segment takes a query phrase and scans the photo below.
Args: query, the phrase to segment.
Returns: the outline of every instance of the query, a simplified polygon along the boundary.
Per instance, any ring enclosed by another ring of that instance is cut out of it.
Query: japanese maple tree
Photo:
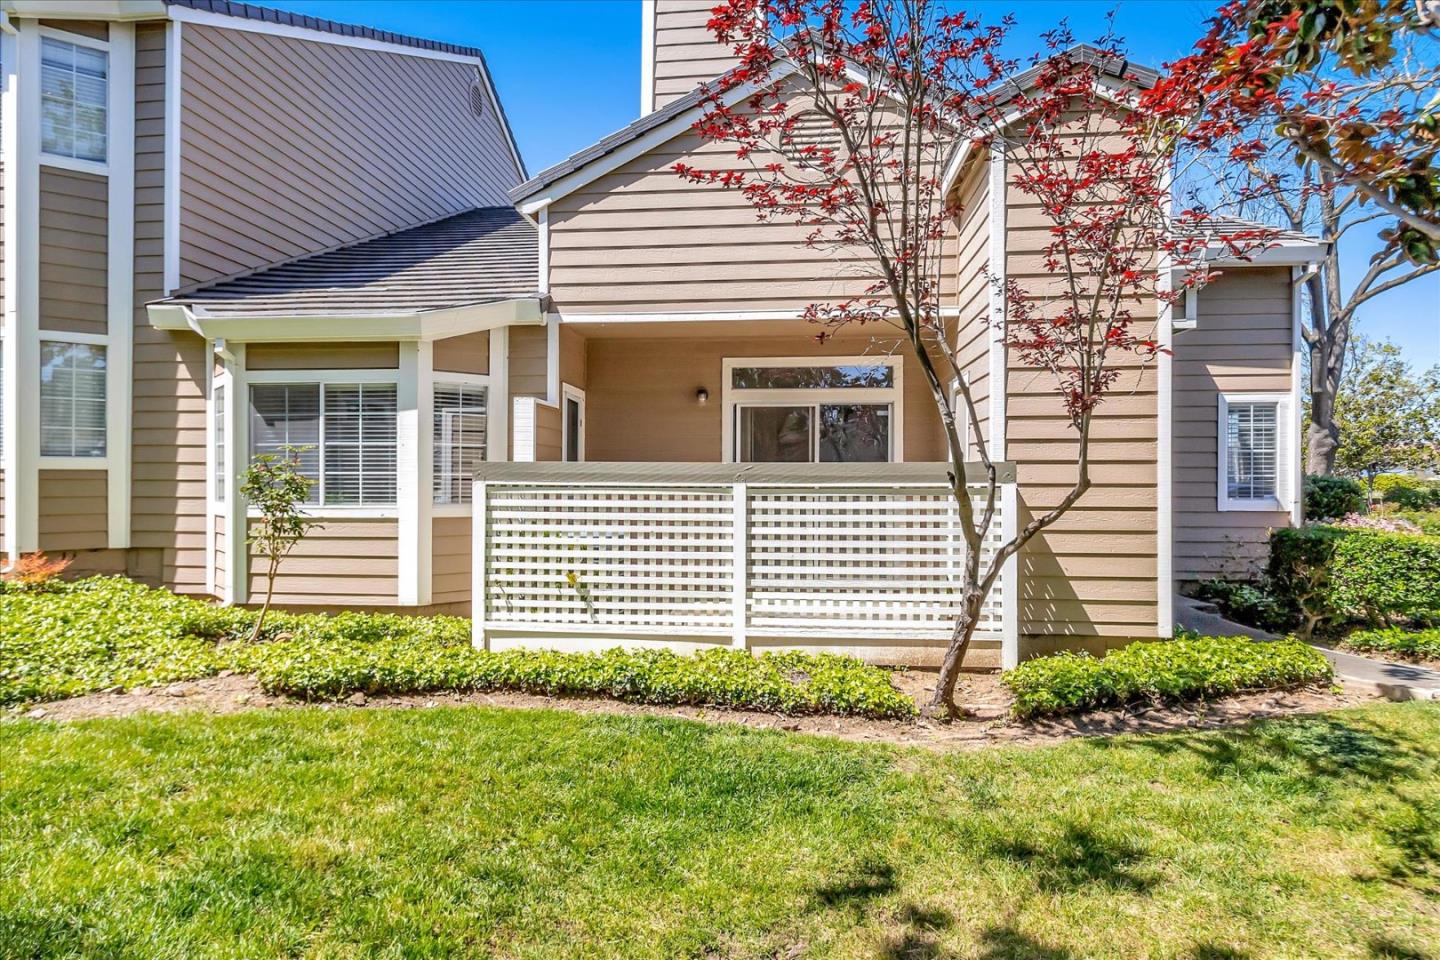
[[[1081,48],[1063,28],[1045,35],[1046,47],[1016,83],[1022,65],[1000,53],[1011,18],[989,25],[931,0],[766,0],[722,0],[709,23],[718,40],[731,46],[740,64],[704,92],[704,114],[694,127],[703,139],[733,146],[735,161],[711,170],[679,162],[675,171],[685,179],[741,192],[761,221],[803,224],[807,246],[822,254],[844,250],[868,267],[860,293],[805,308],[822,342],[846,327],[871,328],[904,344],[922,372],[945,432],[951,463],[961,464],[972,449],[984,482],[968,484],[964,469],[951,469],[950,484],[966,545],[955,622],[927,715],[953,713],[955,685],[984,603],[1006,561],[1073,507],[1091,487],[1091,435],[1097,410],[1128,367],[1144,366],[1163,351],[1158,320],[1185,288],[1207,282],[1206,252],[1237,255],[1268,238],[1266,231],[1240,231],[1219,242],[1204,228],[1204,212],[1181,213],[1175,229],[1170,202],[1176,128],[1188,103],[1135,112],[1138,86],[1113,35]],[[1057,406],[1073,430],[1074,474],[1067,492],[1046,509],[1035,509],[1011,539],[981,550],[999,503],[998,467],[991,454],[956,342],[957,320],[942,302],[940,278],[956,265],[945,257],[947,234],[961,211],[952,189],[956,174],[969,163],[986,162],[992,150],[1003,153],[1008,186],[1041,216],[1049,234],[1041,252],[1047,282],[1026,284],[1000,276],[987,277],[1004,308],[975,319],[1003,338],[1011,360],[1050,376]]]

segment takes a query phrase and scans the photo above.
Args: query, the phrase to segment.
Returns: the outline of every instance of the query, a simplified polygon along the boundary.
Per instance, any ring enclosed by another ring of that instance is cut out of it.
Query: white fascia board
[[[566,313],[553,310],[546,315],[562,323],[575,324],[700,323],[734,321],[778,321],[804,319],[805,310],[719,311],[704,312]],[[942,307],[938,313],[943,317],[957,317],[961,315],[960,307]]]
[[[168,5],[162,0],[4,0],[0,7],[8,15],[17,18],[27,18],[128,21],[166,18]]]
[[[538,299],[526,298],[420,313],[317,316],[205,316],[182,304],[160,303],[147,305],[151,326],[163,330],[192,330],[206,339],[237,342],[362,341],[404,341],[433,340],[517,325],[542,325],[545,319]]]
[[[639,116],[645,116],[653,111],[654,97],[655,32],[656,0],[641,0],[641,71]]]
[[[1258,251],[1243,258],[1229,257],[1224,255],[1225,248],[1214,245],[1208,247],[1204,264],[1208,267],[1238,268],[1276,266],[1302,266],[1324,258],[1328,252],[1328,245],[1322,242],[1312,243],[1284,243]]]
[[[584,166],[547,185],[534,195],[518,204],[517,208],[522,214],[532,215],[559,199],[579,189],[691,129],[696,119],[704,113],[705,105],[703,100],[642,135],[591,161]],[[759,87],[752,82],[730,89],[722,99],[726,106],[731,106],[754,94]],[[780,81],[794,73],[794,68],[787,66],[784,70],[778,71],[766,84]]]
[[[177,5],[168,7],[168,14],[171,20],[213,27],[259,33],[414,57],[480,65],[484,61],[478,57],[361,37],[351,36],[303,27],[227,15]]]

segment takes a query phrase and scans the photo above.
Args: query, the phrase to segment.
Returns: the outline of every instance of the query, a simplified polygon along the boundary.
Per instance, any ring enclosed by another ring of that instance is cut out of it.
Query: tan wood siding
[[[588,341],[588,373],[586,451],[591,461],[688,461],[713,462],[722,460],[723,415],[723,360],[728,357],[761,356],[845,356],[866,354],[885,355],[886,350],[868,349],[868,339],[836,339],[822,345],[803,333],[781,338],[702,339],[697,330],[697,339],[608,339],[593,335]],[[917,364],[904,354],[905,360],[902,376],[905,460],[934,461],[946,459],[936,409]],[[696,402],[696,389],[706,387],[711,399],[703,407]]]
[[[103,176],[42,166],[40,171],[39,264],[39,324],[41,329],[104,335],[107,329],[106,303],[107,295],[108,179]]]
[[[78,551],[103,550],[108,546],[107,524],[108,514],[107,479],[104,470],[43,470],[39,471],[39,550],[51,553]]]
[[[457,517],[435,517],[432,522],[432,603],[439,604],[469,603],[471,595],[472,547],[472,520],[470,516]]]
[[[326,605],[395,606],[398,596],[398,543],[397,522],[392,519],[327,519],[322,528],[311,532],[281,564],[275,587],[275,603],[288,605]],[[249,596],[252,603],[262,603],[265,593],[265,562],[252,554],[250,561]]]
[[[107,22],[94,20],[42,19],[39,25],[52,29],[76,34],[96,40],[105,41],[109,40],[109,26]]]
[[[182,57],[181,284],[185,286],[236,274],[480,206],[509,206],[505,190],[520,180],[492,102],[475,118],[470,109],[470,88],[477,75],[475,65],[187,23]]]
[[[737,62],[730,48],[718,42],[706,25],[712,16],[713,0],[654,0],[654,96],[651,109],[658,109],[694,90],[699,83],[715,78],[732,68]]]
[[[1176,579],[1247,578],[1256,575],[1266,559],[1269,530],[1290,525],[1290,514],[1280,511],[1218,511],[1218,395],[1222,392],[1289,393],[1293,358],[1291,285],[1288,268],[1231,269],[1199,293],[1197,329],[1177,333],[1174,342],[1174,550]]]
[[[549,209],[550,286],[556,310],[567,316],[602,313],[703,313],[733,311],[801,311],[810,303],[832,303],[862,294],[878,275],[872,259],[861,249],[821,250],[804,246],[811,228],[787,222],[759,223],[753,207],[736,191],[682,181],[673,168],[680,160],[703,170],[748,169],[748,165],[735,159],[733,146],[703,142],[694,132],[687,131],[552,203]],[[946,270],[942,284],[945,302],[953,302],[954,275]]]
[[[561,325],[559,333],[559,374],[561,382],[585,390],[587,382],[587,348],[585,338],[571,326]]]
[[[1094,417],[1090,446],[1092,487],[1066,515],[1027,545],[1020,556],[1020,630],[1026,651],[1048,648],[1055,638],[1131,638],[1156,636],[1158,615],[1157,450],[1157,369],[1131,362],[1117,365],[1122,375]],[[1053,376],[1018,364],[1012,356],[1007,375],[1007,459],[1017,463],[1021,523],[1057,504],[1075,481],[1078,439],[1065,413]],[[1036,291],[1054,280],[1042,267],[1039,252],[1047,241],[1049,220],[1011,186],[1007,199],[1006,264],[1007,276]],[[1148,334],[1154,320],[1137,324],[1137,330]]]
[[[433,367],[437,371],[484,375],[489,373],[489,332],[481,332],[443,339],[435,342],[433,348]]]
[[[962,371],[969,385],[976,409],[976,419],[983,436],[988,437],[990,382],[989,348],[992,337],[989,313],[990,284],[986,274],[989,264],[990,221],[989,208],[988,156],[983,155],[969,166],[956,191],[961,205],[956,225],[957,240],[955,257],[957,326],[956,349]]]
[[[257,343],[248,345],[246,353],[246,367],[251,370],[396,369],[399,365],[399,348],[396,342],[356,342],[352,343]]]
[[[185,593],[211,593],[206,577],[206,412],[205,401],[206,367],[212,360],[203,340],[194,334],[158,331],[150,327],[144,304],[163,295],[165,120],[165,29],[163,24],[136,25],[136,168],[134,370],[132,473],[132,572]]]
[[[547,390],[547,331],[543,326],[523,326],[509,328],[509,380],[511,397],[526,396],[545,397]]]

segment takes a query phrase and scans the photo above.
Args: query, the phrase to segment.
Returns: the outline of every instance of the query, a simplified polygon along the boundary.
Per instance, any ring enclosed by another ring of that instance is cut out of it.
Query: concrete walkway
[[[1332,662],[1337,676],[1349,686],[1370,691],[1394,701],[1440,699],[1440,672],[1412,665],[1372,659],[1311,644]],[[1175,599],[1176,622],[1204,635],[1221,636],[1245,635],[1256,639],[1269,640],[1278,639],[1275,635],[1225,619],[1211,603],[1177,595]]]

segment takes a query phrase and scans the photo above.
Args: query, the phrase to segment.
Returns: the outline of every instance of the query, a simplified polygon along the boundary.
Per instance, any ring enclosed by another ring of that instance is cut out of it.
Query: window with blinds
[[[1226,443],[1226,473],[1227,497],[1233,500],[1278,500],[1279,461],[1280,457],[1278,404],[1271,402],[1232,402],[1227,405]]]
[[[105,52],[44,36],[41,53],[41,150],[47,154],[104,163],[107,158],[108,56]]]
[[[223,384],[216,384],[213,388],[213,405],[214,461],[214,496],[217,501],[223,501],[225,497],[226,485],[225,450],[226,446],[224,425],[225,421],[225,400],[226,392]]]
[[[77,343],[41,341],[40,409],[40,451],[42,456],[101,458],[106,455],[106,352],[104,347]]]
[[[283,454],[287,447],[298,448],[299,471],[315,481],[309,502],[331,506],[393,506],[396,501],[397,465],[396,425],[397,397],[395,384],[255,384],[250,391],[250,455]]]
[[[433,498],[435,504],[461,504],[471,502],[471,481],[475,467],[486,459],[487,410],[487,388],[483,386],[451,383],[435,383],[433,390]]]

